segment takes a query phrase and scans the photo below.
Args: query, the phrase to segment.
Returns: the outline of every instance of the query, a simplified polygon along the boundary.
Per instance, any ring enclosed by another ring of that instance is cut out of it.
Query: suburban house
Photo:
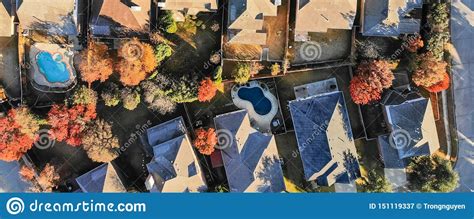
[[[336,183],[336,191],[352,192],[356,191],[354,180],[360,176],[359,164],[357,158],[357,154],[347,110],[343,94],[337,87],[336,80],[333,78],[327,80],[295,87],[295,92],[296,100],[290,101],[289,106],[292,118],[298,146],[303,165],[305,179],[311,182],[315,181],[318,186],[330,186]]]
[[[35,30],[44,31],[52,35],[74,36],[78,34],[77,19],[78,10],[77,5],[77,0],[50,0],[46,1],[42,0],[16,0],[17,14],[20,24],[21,30],[25,33],[30,30]]]
[[[150,18],[151,0],[130,0],[126,1],[120,0],[93,0],[92,4],[90,27],[92,34],[96,36],[112,36],[129,31],[141,31],[148,32],[150,29]]]
[[[12,13],[12,5],[10,0],[1,0],[0,3],[0,37],[10,37],[15,34],[14,33],[14,27],[13,23],[14,17]]]
[[[116,168],[112,162],[103,164],[96,168],[80,176],[76,180],[80,188],[80,192],[87,193],[108,193],[127,192],[127,191],[120,176],[120,172]]]
[[[154,156],[151,162],[146,165],[149,173],[148,177],[145,184],[147,188],[150,192],[202,192],[207,190],[205,179],[185,127],[183,118],[179,117],[169,121],[153,127],[147,130],[148,143],[152,146]]]
[[[328,29],[345,29],[350,30],[352,29],[357,9],[357,0],[299,0],[297,4],[296,20],[295,25],[295,41],[311,41],[309,33],[324,33],[328,31]]]
[[[267,43],[267,34],[264,30],[264,17],[271,16],[277,16],[277,9],[281,1],[265,0],[229,0],[228,7],[228,26],[227,35],[228,39],[226,43],[233,44],[266,45]]]
[[[186,15],[196,15],[200,12],[213,12],[217,11],[218,7],[218,0],[158,0],[158,7],[164,10],[168,10],[173,12],[173,16],[176,21],[180,22],[185,20]]]
[[[361,31],[364,36],[374,36],[397,37],[402,34],[411,34],[419,32],[420,28],[420,13],[423,4],[423,0],[362,0],[361,3]]]
[[[283,174],[274,136],[261,133],[252,127],[246,110],[236,111],[219,115],[214,118],[215,126],[219,133],[219,138],[227,138],[228,145],[219,145],[223,148],[221,152],[229,186],[231,192],[281,192],[285,191],[285,186]]]
[[[414,93],[408,94],[402,94],[392,90],[383,100],[384,115],[391,134],[383,135],[378,137],[378,145],[383,162],[385,166],[385,176],[391,183],[394,189],[401,189],[406,183],[406,176],[405,167],[408,165],[410,158],[425,155],[430,155],[436,152],[440,147],[439,141],[434,118],[432,106],[430,100],[419,96]]]

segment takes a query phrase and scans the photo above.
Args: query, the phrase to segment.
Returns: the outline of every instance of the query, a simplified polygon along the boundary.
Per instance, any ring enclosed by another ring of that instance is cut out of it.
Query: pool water
[[[241,87],[238,91],[238,95],[242,100],[246,100],[252,103],[254,109],[257,114],[262,115],[266,115],[271,111],[272,107],[271,101],[266,97],[265,97],[263,92],[261,88],[259,87],[245,88],[247,87]]]
[[[48,82],[52,83],[56,83],[60,82],[61,83],[66,82],[70,79],[70,75],[66,65],[62,60],[62,56],[58,55],[54,57],[48,52],[40,52],[37,56],[37,64],[39,68],[39,70],[46,78]]]

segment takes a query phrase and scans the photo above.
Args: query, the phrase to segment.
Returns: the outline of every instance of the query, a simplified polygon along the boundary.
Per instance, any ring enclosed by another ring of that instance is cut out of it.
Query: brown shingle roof
[[[189,13],[190,14],[196,14],[199,12],[204,12],[217,10],[218,6],[218,4],[217,0],[161,0],[158,2],[165,5],[161,7],[161,8],[165,10],[174,10],[185,11]]]
[[[60,31],[64,33],[70,33],[75,32],[75,26],[73,20],[73,15],[75,4],[75,0],[50,0],[46,1],[42,0],[20,0],[17,6],[17,13],[21,27],[25,29],[38,29],[56,27]]]
[[[10,0],[4,0],[0,1],[0,36],[9,37],[7,36],[12,36],[13,32],[13,20],[11,14],[10,15],[11,9],[11,5],[7,2]]]
[[[357,0],[299,0],[298,5],[296,24],[295,30],[296,34],[307,35],[308,32],[327,32],[328,29],[352,29],[353,24],[357,8]]]
[[[228,25],[229,33],[229,43],[264,45],[266,44],[266,33],[262,33],[264,21],[264,16],[277,16],[277,5],[274,4],[272,0],[229,0],[229,21]]]
[[[92,25],[100,25],[100,19],[109,19],[117,24],[130,29],[137,30],[146,28],[149,24],[150,14],[149,16],[151,5],[151,0],[131,0],[129,5],[120,0],[93,0]]]

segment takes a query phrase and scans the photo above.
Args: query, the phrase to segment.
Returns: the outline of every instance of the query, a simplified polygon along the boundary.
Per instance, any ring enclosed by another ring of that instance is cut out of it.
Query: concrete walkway
[[[454,169],[460,174],[460,185],[456,192],[474,192],[474,100],[474,54],[473,50],[474,46],[474,0],[453,0],[451,11],[451,25],[452,41],[457,52],[454,56],[452,69],[456,112],[456,116],[459,144],[459,149],[458,160]]]

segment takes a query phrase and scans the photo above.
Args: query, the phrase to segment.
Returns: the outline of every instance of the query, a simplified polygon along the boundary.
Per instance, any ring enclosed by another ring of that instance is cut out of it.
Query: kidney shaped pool
[[[62,60],[62,58],[59,54],[57,57],[53,58],[53,56],[48,52],[41,52],[37,55],[36,59],[39,70],[45,77],[50,83],[65,82],[69,80],[70,79],[70,75],[66,65]]]
[[[251,102],[256,113],[260,115],[266,115],[271,111],[272,107],[271,101],[266,97],[265,96],[261,88],[259,87],[253,87],[249,88],[245,87],[241,87],[238,91],[238,95],[240,99],[245,100]]]

